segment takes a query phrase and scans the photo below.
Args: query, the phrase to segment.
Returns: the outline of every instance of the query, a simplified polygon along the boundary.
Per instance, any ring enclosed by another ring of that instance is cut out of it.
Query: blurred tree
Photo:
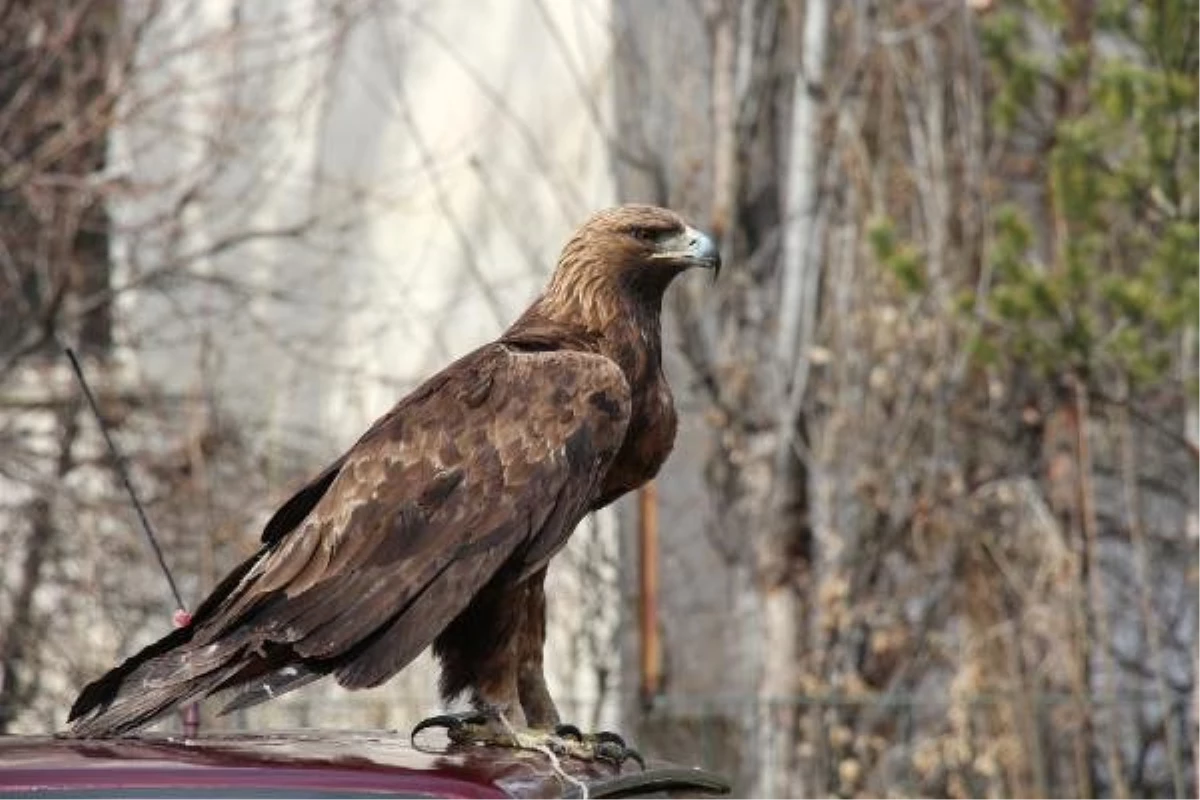
[[[269,505],[344,447],[402,392],[512,319],[551,270],[563,236],[610,193],[611,182],[593,130],[606,30],[596,22],[604,3],[513,3],[487,8],[364,1],[219,0],[215,2],[56,0],[0,3],[0,400],[0,726],[15,731],[58,729],[78,686],[166,628],[173,605],[140,533],[60,352],[66,343],[80,351],[106,417],[121,442],[186,600],[193,602],[253,546]],[[611,728],[620,682],[612,641],[618,629],[616,541],[610,515],[581,530],[553,573],[552,661],[572,716]],[[379,692],[348,695],[329,685],[207,726],[394,725],[426,715],[437,698],[427,661]]]
[[[722,233],[730,267],[715,300],[689,294],[676,310],[683,353],[713,432],[704,490],[712,505],[709,536],[752,611],[736,618],[723,661],[708,660],[730,695],[760,699],[728,708],[745,786],[776,796],[897,792],[932,796],[1194,792],[1195,737],[1184,710],[1194,689],[1196,449],[1185,426],[1196,401],[1196,22],[1194,5],[1099,2],[775,3],[730,0],[705,4],[693,31],[684,5],[617,4],[617,116],[654,170],[619,166],[626,195],[676,204]],[[689,640],[668,631],[691,623],[667,618],[668,662],[688,659]],[[676,45],[705,84],[698,92],[669,60]],[[651,732],[671,728],[654,720],[684,711],[666,701],[648,716]],[[689,743],[663,735],[679,756]]]
[[[116,201],[159,196],[163,186],[134,185],[111,164],[113,131],[174,96],[145,92],[133,103],[130,91],[140,39],[163,9],[158,2],[121,4],[111,0],[18,1],[0,4],[0,532],[0,731],[58,728],[76,687],[145,633],[169,624],[169,591],[147,557],[129,505],[61,352],[69,344],[83,357],[108,422],[122,433],[140,485],[157,518],[172,563],[189,565],[181,579],[189,595],[241,547],[229,529],[241,530],[255,507],[245,499],[265,492],[265,471],[246,469],[247,444],[201,388],[187,396],[173,396],[139,379],[118,339],[113,309],[118,300],[139,289],[171,296],[207,278],[194,267],[208,255],[271,236],[303,234],[307,229],[252,229],[248,222],[190,252],[170,252],[139,274],[116,277],[113,208]],[[178,241],[186,223],[186,203],[160,203],[154,217],[137,220],[136,235]],[[193,200],[230,165],[229,153],[214,152],[200,167],[187,195]],[[177,48],[174,58],[214,45],[212,41],[194,41]],[[208,461],[219,454],[223,463],[215,468]],[[178,316],[204,313],[191,307]]]
[[[116,2],[48,3],[14,2],[5,5],[0,45],[0,193],[5,201],[0,212],[3,271],[0,275],[0,301],[7,310],[0,322],[0,378],[28,353],[39,350],[56,358],[55,335],[75,334],[88,352],[102,352],[112,343],[109,304],[98,299],[108,287],[108,220],[103,201],[106,134],[114,118],[116,95],[105,84],[111,73],[121,68],[117,37]],[[78,308],[84,298],[93,302]]]
[[[109,286],[108,227],[102,185],[107,135],[113,116],[116,96],[104,85],[112,71],[119,69],[121,56],[116,46],[116,2],[95,2],[87,4],[14,2],[0,9],[0,308],[0,385],[8,412],[0,433],[6,455],[0,462],[0,471],[7,477],[20,462],[24,438],[12,412],[23,399],[41,408],[55,430],[47,482],[15,500],[27,525],[5,525],[4,555],[21,565],[7,574],[3,623],[0,627],[0,732],[6,731],[37,693],[41,645],[34,596],[51,570],[50,563],[59,547],[54,515],[56,487],[77,467],[78,406],[73,397],[21,399],[14,376],[32,360],[59,359],[59,342],[76,341],[86,353],[104,356],[112,343],[111,320],[106,294]]]
[[[1197,316],[1200,312],[1197,162],[1200,128],[1197,124],[1197,7],[1190,3],[1063,2],[1014,4],[996,12],[981,29],[982,44],[996,82],[990,110],[997,143],[1029,142],[1037,155],[1030,177],[1044,187],[1039,204],[999,203],[993,213],[992,284],[977,341],[980,361],[1032,372],[1057,389],[1044,428],[1047,443],[1063,442],[1046,478],[1051,505],[1074,542],[1077,602],[1072,626],[1075,702],[1082,730],[1075,746],[1075,788],[1082,793],[1141,794],[1170,790],[1177,797],[1189,791],[1184,751],[1194,760],[1195,736],[1184,737],[1169,711],[1181,701],[1168,692],[1154,588],[1146,583],[1146,542],[1141,529],[1138,472],[1158,472],[1161,455],[1147,452],[1148,470],[1124,453],[1125,524],[1105,532],[1103,502],[1096,497],[1097,470],[1114,469],[1119,438],[1132,436],[1130,413],[1147,424],[1168,423],[1169,447],[1196,456],[1182,412],[1195,402]],[[1140,565],[1136,626],[1143,630],[1150,682],[1121,673],[1118,640],[1128,633],[1116,609],[1119,591],[1103,564],[1106,535],[1116,533],[1124,555]],[[1146,745],[1125,729],[1116,713],[1095,710],[1096,695],[1114,705],[1125,692],[1145,687],[1155,688],[1163,740],[1156,777],[1146,775]],[[1167,532],[1169,541],[1185,546],[1182,532]],[[1037,36],[1050,38],[1051,48],[1036,46]],[[1157,557],[1173,559],[1170,546]],[[1041,231],[1029,220],[1044,219]]]

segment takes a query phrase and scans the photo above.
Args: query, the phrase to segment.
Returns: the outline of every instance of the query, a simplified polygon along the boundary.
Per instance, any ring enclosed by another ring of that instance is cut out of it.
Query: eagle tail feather
[[[154,643],[112,671],[87,686],[71,709],[69,735],[81,738],[102,738],[123,735],[151,722],[176,707],[212,692],[232,675],[244,668],[244,643],[226,643],[197,647],[190,644],[190,629],[180,629]]]
[[[276,669],[264,676],[259,680],[240,689],[235,696],[224,705],[219,712],[220,717],[235,711],[255,706],[296,690],[324,677],[327,673],[315,670],[304,664],[294,664]],[[218,687],[216,691],[220,691],[222,687]]]

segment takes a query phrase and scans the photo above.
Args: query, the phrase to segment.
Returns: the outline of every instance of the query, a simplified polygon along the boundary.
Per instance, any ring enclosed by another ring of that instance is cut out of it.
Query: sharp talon
[[[410,733],[410,741],[414,740],[419,733],[430,728],[441,727],[446,729],[448,735],[452,740],[455,733],[459,732],[469,724],[484,722],[483,717],[464,717],[460,715],[450,714],[445,714],[428,718],[417,724]]]
[[[581,731],[577,726],[570,724],[560,724],[555,727],[554,731],[554,735],[563,738],[569,738],[580,742],[584,739]]]
[[[635,761],[644,772],[646,768],[645,760],[637,750],[628,746],[623,737],[613,732],[607,731],[600,731],[593,735],[597,757],[614,762],[618,766],[629,760]]]
[[[597,743],[608,743],[613,744],[621,748],[626,748],[625,740],[619,735],[613,732],[607,731],[599,731],[594,734],[594,738]]]

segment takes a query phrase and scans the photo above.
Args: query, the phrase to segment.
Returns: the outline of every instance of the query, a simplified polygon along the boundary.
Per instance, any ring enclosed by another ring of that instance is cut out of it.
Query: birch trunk
[[[826,40],[829,34],[829,4],[824,0],[808,0],[805,5],[801,45],[801,62],[793,82],[793,113],[787,177],[784,189],[784,225],[779,327],[776,353],[779,373],[791,379],[780,382],[791,396],[802,394],[807,376],[807,359],[803,357],[803,349],[810,339],[815,319],[817,278],[822,243],[817,235],[819,211],[820,116],[822,104]]]
[[[819,167],[821,155],[820,121],[830,8],[825,0],[807,0],[804,10],[800,67],[793,80],[792,97],[793,110],[787,179],[784,189],[781,297],[774,383],[779,401],[772,498],[765,536],[757,552],[759,586],[762,594],[765,653],[759,697],[769,732],[759,787],[763,796],[799,797],[810,794],[798,756],[799,707],[795,700],[800,688],[801,648],[806,628],[803,597],[810,570],[812,533],[808,517],[807,467],[797,458],[795,444],[808,374],[807,351],[816,319],[818,278],[822,251],[819,229]]]

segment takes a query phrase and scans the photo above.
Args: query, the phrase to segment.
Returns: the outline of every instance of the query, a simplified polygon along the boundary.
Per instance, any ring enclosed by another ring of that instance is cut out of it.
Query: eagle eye
[[[630,229],[629,233],[633,238],[643,242],[654,242],[657,237],[657,232],[649,228],[643,227],[634,227]]]

